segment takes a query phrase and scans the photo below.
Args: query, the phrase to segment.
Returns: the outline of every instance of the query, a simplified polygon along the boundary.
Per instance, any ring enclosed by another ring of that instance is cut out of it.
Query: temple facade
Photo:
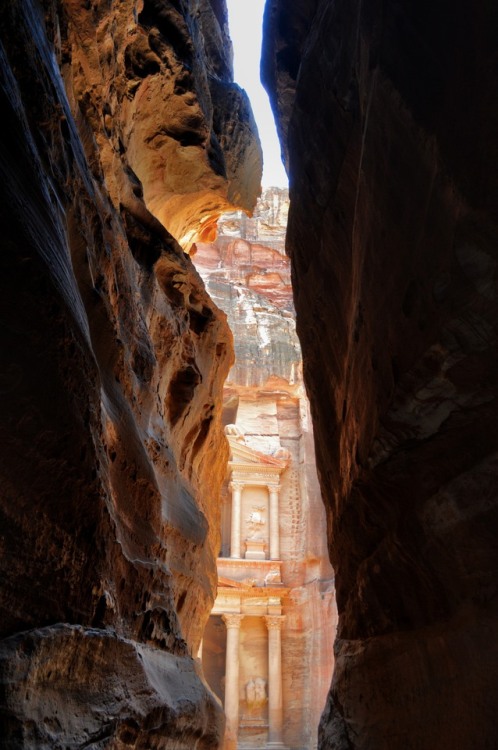
[[[333,662],[332,647],[336,618],[333,574],[323,554],[316,556],[325,520],[315,494],[307,492],[310,478],[305,475],[311,469],[303,454],[309,445],[302,433],[295,441],[294,451],[281,445],[278,435],[245,435],[235,423],[225,427],[231,451],[223,497],[221,547],[217,563],[219,580],[216,600],[203,638],[202,659],[206,679],[223,704],[226,715],[225,750],[285,748],[308,750],[315,748],[318,723],[330,683]],[[247,426],[257,401],[239,401],[241,422]],[[291,405],[302,415],[299,400],[280,392],[277,399],[287,401],[285,411],[288,418]],[[266,448],[266,452],[253,447],[258,441]]]
[[[226,715],[225,750],[284,748],[291,750],[313,750],[317,743],[317,728],[331,680],[336,619],[334,580],[326,543],[326,520],[317,478],[309,406],[302,379],[301,353],[295,330],[289,263],[283,248],[288,201],[286,190],[269,190],[263,196],[253,218],[232,214],[219,223],[219,240],[209,245],[198,245],[194,260],[212,297],[226,313],[233,332],[236,358],[224,391],[224,422],[231,453],[222,494],[220,553],[217,563],[219,580],[216,600],[203,637],[202,660],[205,677],[224,707]]]
[[[288,464],[288,452],[283,450],[278,457],[265,456],[247,447],[243,437],[235,426],[226,427],[231,448],[228,482],[231,501],[224,503],[223,524],[223,555],[218,561],[219,582],[217,599],[212,612],[212,623],[205,637],[207,648],[204,659],[208,679],[216,673],[218,691],[224,702],[227,723],[226,747],[283,747],[282,657],[281,636],[283,621],[283,598],[288,591],[282,581],[279,539],[279,498],[281,489],[280,478]],[[222,647],[225,640],[224,675],[221,675],[223,660],[218,660],[217,670],[212,659],[213,646]],[[222,634],[221,621],[227,633]]]

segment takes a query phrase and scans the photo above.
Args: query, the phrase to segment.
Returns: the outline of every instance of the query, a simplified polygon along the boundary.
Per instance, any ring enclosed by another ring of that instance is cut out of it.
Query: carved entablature
[[[277,616],[281,609],[285,598],[291,590],[283,586],[269,587],[249,587],[240,583],[240,589],[222,585],[218,589],[217,596],[211,614],[216,615],[238,616],[248,614],[259,616]]]
[[[246,466],[239,464],[229,463],[229,469],[231,472],[231,484],[236,484],[244,486],[248,485],[268,487],[270,486],[278,488],[280,475],[276,473],[273,467],[269,468],[258,466]]]

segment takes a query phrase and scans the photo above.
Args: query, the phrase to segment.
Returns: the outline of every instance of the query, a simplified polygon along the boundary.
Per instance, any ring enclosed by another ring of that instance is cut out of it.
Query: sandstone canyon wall
[[[312,406],[320,481],[327,508],[331,557],[336,573],[339,621],[334,682],[321,726],[321,747],[339,750],[466,750],[497,746],[496,703],[498,690],[497,495],[498,401],[497,397],[498,111],[496,100],[498,14],[495,3],[334,0],[267,0],[263,71],[277,118],[291,185],[287,249],[292,261],[298,332],[303,350],[305,379]]]
[[[0,424],[1,442],[0,527],[0,735],[3,748],[218,748],[223,726],[222,711],[204,684],[193,658],[215,595],[220,513],[217,501],[229,451],[221,427],[221,388],[232,360],[232,338],[223,315],[212,302],[184,249],[200,237],[209,238],[220,211],[229,207],[253,208],[259,188],[261,172],[260,148],[246,95],[233,83],[225,6],[223,0],[155,1],[14,0],[0,7],[0,94],[2,102],[2,138],[0,146],[1,306]]]
[[[268,650],[265,615],[281,613],[283,731],[282,740],[286,748],[305,750],[316,748],[318,723],[329,690],[333,661],[332,645],[337,622],[333,573],[328,559],[324,510],[317,479],[309,406],[302,379],[301,351],[296,333],[289,260],[284,253],[289,202],[287,189],[271,188],[264,191],[251,219],[239,212],[221,217],[218,238],[213,244],[198,244],[193,259],[215,303],[226,313],[234,338],[235,361],[224,387],[224,423],[235,426],[240,437],[230,437],[231,447],[241,446],[251,460],[250,451],[263,463],[244,469],[246,486],[242,492],[242,541],[248,536],[247,521],[253,509],[263,513],[262,538],[266,538],[271,524],[259,472],[271,469],[271,460],[285,454],[288,461],[279,478],[279,560],[271,559],[267,547],[264,560],[253,561],[242,548],[240,559],[234,561],[230,541],[232,495],[229,481],[223,485],[222,541],[218,566],[220,581],[213,617],[204,639],[203,654],[206,676],[219,696],[226,699],[224,681],[228,671],[223,658],[225,629],[221,616],[225,612],[241,612],[240,639],[238,747],[266,748],[268,728],[272,735],[272,720],[263,704],[259,713],[247,705],[245,690],[255,676],[267,681],[267,691],[272,692],[272,679],[265,661]],[[237,478],[237,455],[232,453],[230,480]]]

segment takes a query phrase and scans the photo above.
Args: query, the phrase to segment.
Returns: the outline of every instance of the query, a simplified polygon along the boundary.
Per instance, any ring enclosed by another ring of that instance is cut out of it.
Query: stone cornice
[[[221,594],[226,597],[241,599],[260,599],[281,598],[287,596],[291,590],[289,587],[282,586],[268,587],[246,587],[242,588],[224,587],[222,586],[217,588],[217,596]]]
[[[272,560],[268,559],[260,560],[249,560],[245,558],[217,557],[217,566],[224,566],[228,565],[240,568],[255,567],[263,567],[271,568],[280,567],[282,564],[282,560]]]
[[[269,481],[278,485],[280,476],[283,470],[273,466],[266,466],[262,464],[244,464],[229,462],[228,467],[229,467],[230,477],[232,482],[239,482],[248,483],[249,477],[252,484],[258,484],[258,480],[266,486]]]

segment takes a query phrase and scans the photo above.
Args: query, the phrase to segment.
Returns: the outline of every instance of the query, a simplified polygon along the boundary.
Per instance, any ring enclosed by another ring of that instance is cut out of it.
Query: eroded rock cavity
[[[0,155],[0,215],[2,246],[1,352],[0,633],[1,695],[0,734],[4,748],[217,748],[223,729],[222,710],[206,688],[193,659],[214,598],[220,517],[217,501],[229,453],[220,422],[222,384],[232,359],[232,341],[225,317],[209,299],[201,279],[178,243],[208,236],[219,211],[228,205],[252,209],[260,185],[260,151],[248,102],[232,81],[225,5],[221,2],[101,2],[17,0],[1,5],[0,88],[3,122]]]
[[[352,2],[347,0],[268,0],[266,14],[266,46],[263,69],[278,121],[292,186],[287,248],[292,260],[297,323],[314,420],[319,474],[328,512],[331,557],[335,570],[340,621],[334,682],[321,727],[321,748],[380,750],[491,747],[496,743],[495,703],[498,687],[497,564],[497,314],[498,192],[496,79],[498,18],[493,3]]]

